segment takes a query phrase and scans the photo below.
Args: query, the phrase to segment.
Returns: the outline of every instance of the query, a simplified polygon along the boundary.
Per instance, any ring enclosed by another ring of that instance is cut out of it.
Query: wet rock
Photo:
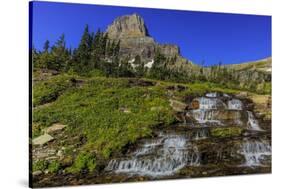
[[[186,110],[188,106],[188,105],[182,102],[175,100],[170,99],[169,102],[170,100],[170,105],[173,109],[174,111],[178,112],[182,112]]]
[[[180,122],[184,122],[185,124],[186,120],[186,116],[182,113],[179,113],[175,114],[175,116],[176,120]]]
[[[200,104],[198,100],[193,100],[191,103],[191,109],[199,109],[200,108]]]

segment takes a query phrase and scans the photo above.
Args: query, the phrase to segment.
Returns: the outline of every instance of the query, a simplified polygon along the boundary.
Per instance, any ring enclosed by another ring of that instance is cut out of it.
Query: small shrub
[[[81,152],[76,158],[74,164],[68,169],[66,170],[72,173],[78,173],[82,171],[83,170],[89,170],[87,171],[92,172],[95,170],[96,164],[95,160],[96,161],[95,157],[91,154],[86,152]]]
[[[46,169],[47,169],[48,165],[47,161],[41,160],[37,160],[39,161],[33,162],[32,168],[33,172],[36,171],[40,171],[38,170],[43,171]]]
[[[57,173],[59,171],[60,167],[60,163],[57,161],[53,161],[48,165],[48,169],[50,173]]]

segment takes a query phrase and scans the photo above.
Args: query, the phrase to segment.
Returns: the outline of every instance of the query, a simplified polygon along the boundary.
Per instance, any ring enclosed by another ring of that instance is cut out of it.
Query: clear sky
[[[182,56],[196,63],[201,64],[204,60],[205,66],[216,64],[221,61],[224,64],[245,62],[260,59],[271,56],[271,16],[263,16],[201,12],[155,9],[107,6],[103,6],[79,4],[42,2],[33,2],[33,44],[38,49],[42,49],[44,42],[48,39],[53,44],[63,32],[64,33],[68,47],[76,48],[86,24],[88,24],[91,30],[95,31],[99,28],[104,31],[108,25],[112,23],[115,18],[122,15],[136,13],[140,15],[144,20],[150,34],[158,43],[167,43],[176,44],[180,47]]]

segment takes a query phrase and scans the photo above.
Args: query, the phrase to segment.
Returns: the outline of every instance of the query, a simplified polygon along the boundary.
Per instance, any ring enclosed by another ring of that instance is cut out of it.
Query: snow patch
[[[145,64],[144,67],[151,68],[154,63],[154,60],[151,60],[151,61]]]

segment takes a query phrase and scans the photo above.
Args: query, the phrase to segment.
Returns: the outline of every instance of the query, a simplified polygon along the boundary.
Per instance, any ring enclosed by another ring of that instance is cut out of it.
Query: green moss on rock
[[[221,128],[212,128],[211,131],[211,135],[214,137],[229,137],[240,136],[242,133],[243,129],[240,127],[229,127],[223,128],[219,127]]]

